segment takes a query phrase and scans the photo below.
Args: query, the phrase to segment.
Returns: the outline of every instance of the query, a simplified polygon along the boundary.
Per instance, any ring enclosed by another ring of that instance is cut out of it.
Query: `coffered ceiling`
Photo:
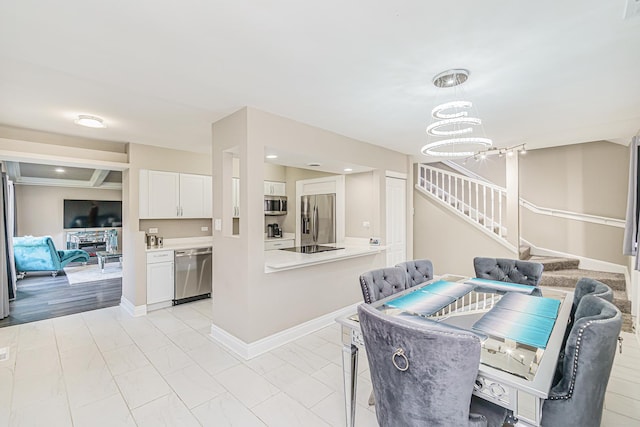
[[[115,189],[122,189],[122,172],[106,170],[64,166],[64,167],[52,165],[5,161],[5,166],[8,176],[15,184],[26,185],[39,185],[86,188]]]
[[[526,142],[529,149],[607,139],[625,144],[640,128],[640,16],[624,17],[627,0],[548,0],[524,2],[506,0],[394,1],[371,0],[307,2],[276,0],[267,2],[235,1],[134,2],[118,0],[107,2],[72,0],[57,2],[24,0],[0,2],[0,124],[108,140],[131,142],[208,152],[211,144],[211,123],[246,105],[422,158],[419,150],[426,142],[425,130],[432,108],[444,93],[430,83],[433,76],[449,68],[466,68],[472,73],[464,87],[466,97],[476,105],[486,133],[499,148]],[[107,129],[81,128],[72,122],[79,113],[102,116]]]

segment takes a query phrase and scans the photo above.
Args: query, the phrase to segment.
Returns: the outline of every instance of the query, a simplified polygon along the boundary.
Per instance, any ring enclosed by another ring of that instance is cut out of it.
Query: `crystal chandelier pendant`
[[[469,116],[469,111],[473,105],[470,101],[455,100],[438,105],[431,110],[431,115],[434,120],[426,129],[428,135],[432,137],[447,137],[447,138],[430,142],[422,147],[421,152],[425,155],[444,157],[467,157],[473,155],[475,152],[492,146],[492,141],[485,137],[466,136],[474,132],[474,126],[482,126],[482,121],[478,118]],[[442,88],[455,87],[465,82],[469,76],[468,70],[456,69],[446,71],[435,76],[432,83],[437,87]]]

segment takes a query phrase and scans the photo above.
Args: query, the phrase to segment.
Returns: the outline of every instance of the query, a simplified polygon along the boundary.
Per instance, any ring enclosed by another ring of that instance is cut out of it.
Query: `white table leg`
[[[102,273],[104,273],[104,267],[105,259],[102,258],[104,257],[97,255],[99,267],[100,268]]]

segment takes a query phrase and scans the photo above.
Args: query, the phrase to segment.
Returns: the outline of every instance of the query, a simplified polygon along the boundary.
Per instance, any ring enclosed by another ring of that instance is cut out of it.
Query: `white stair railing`
[[[506,216],[504,212],[506,208],[506,189],[487,182],[426,165],[419,164],[418,187],[439,200],[443,203],[450,206],[480,226],[487,229],[502,238],[506,237]]]

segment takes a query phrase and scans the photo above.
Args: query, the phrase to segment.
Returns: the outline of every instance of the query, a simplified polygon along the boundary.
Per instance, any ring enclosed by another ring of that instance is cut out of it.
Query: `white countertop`
[[[265,251],[265,272],[270,273],[298,268],[325,263],[332,262],[355,257],[374,255],[387,249],[383,246],[355,245],[336,245],[344,249],[336,250],[311,254],[300,253],[283,250],[277,250]]]
[[[164,243],[162,247],[147,247],[146,251],[150,252],[166,250],[177,250],[194,248],[209,247],[213,246],[213,237],[209,236],[204,237],[177,238],[169,239],[164,238]]]
[[[283,237],[268,237],[265,233],[264,238],[265,242],[270,241],[288,240],[292,240],[295,239],[295,233],[283,233]]]

